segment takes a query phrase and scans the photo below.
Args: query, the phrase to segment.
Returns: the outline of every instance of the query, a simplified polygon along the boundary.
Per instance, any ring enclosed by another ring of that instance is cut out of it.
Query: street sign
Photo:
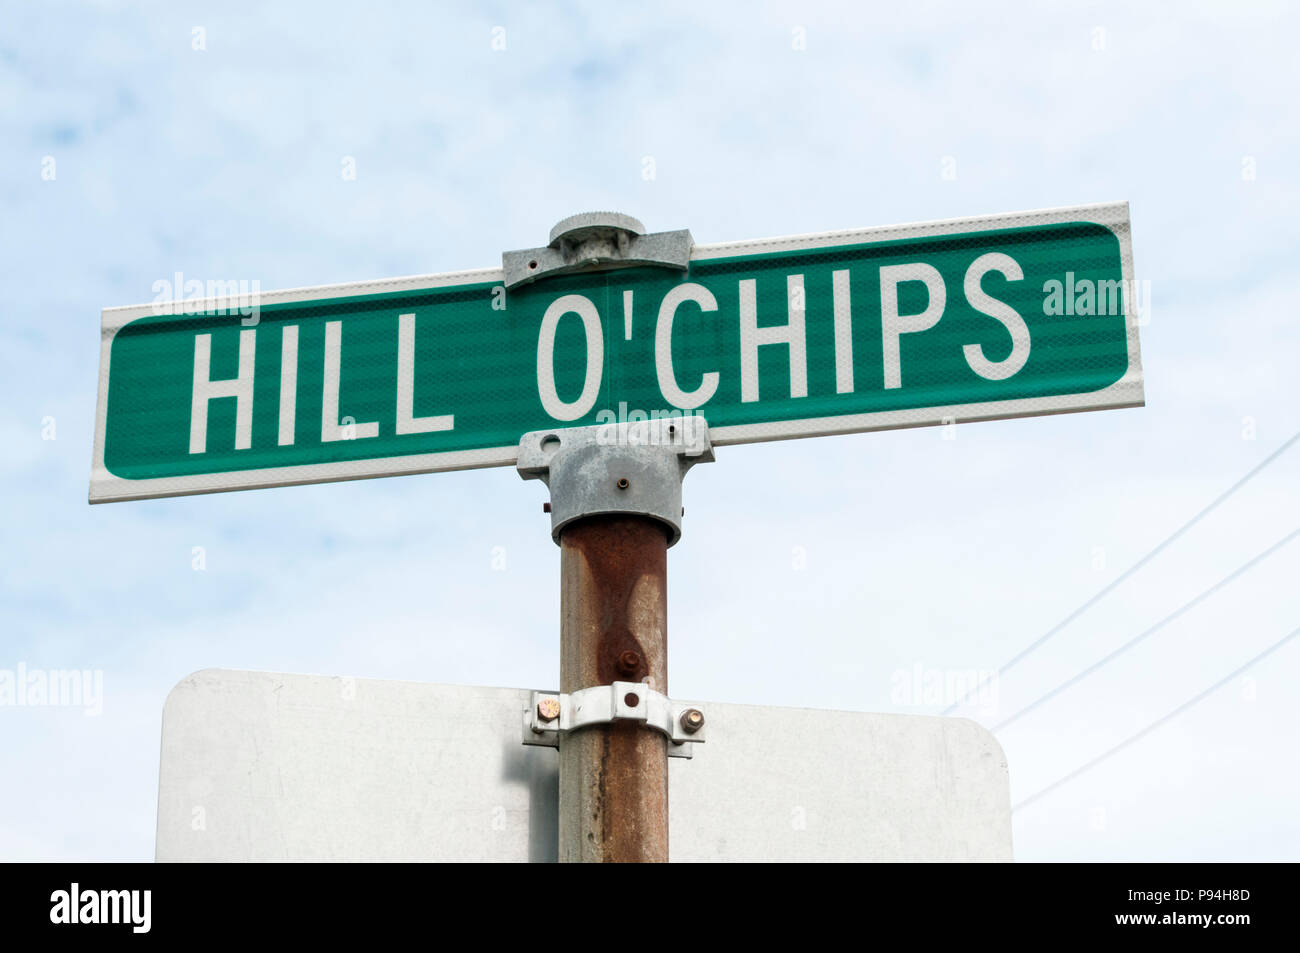
[[[559,276],[507,291],[501,268],[241,296],[230,294],[104,310],[91,503],[512,464],[523,432],[694,413],[706,416],[714,445],[1140,405],[1144,404],[1127,203],[693,247],[686,272],[646,266]]]
[[[156,852],[158,861],[555,861],[558,853],[558,756],[555,749],[521,744],[522,717],[532,695],[525,690],[208,669],[190,676],[174,687],[164,707]],[[1010,792],[1005,757],[989,732],[965,719],[700,703],[707,713],[709,736],[690,759],[669,759],[670,859],[679,861],[1011,861]]]

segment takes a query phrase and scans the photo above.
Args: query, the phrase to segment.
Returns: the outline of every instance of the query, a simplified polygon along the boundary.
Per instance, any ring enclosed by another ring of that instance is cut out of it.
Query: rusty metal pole
[[[617,682],[631,683],[622,703],[637,707],[635,684],[667,696],[666,583],[667,550],[680,536],[682,477],[693,464],[713,460],[706,422],[700,416],[529,433],[521,439],[517,469],[524,478],[544,480],[551,493],[552,536],[561,548],[561,693],[569,695]],[[616,720],[584,725],[560,735],[559,858],[569,862],[668,861],[668,736],[644,721]]]
[[[561,534],[561,691],[568,692],[616,681],[646,682],[649,687],[667,695],[666,580],[668,534],[662,522],[642,517],[596,516],[571,523]],[[663,734],[637,722],[623,722],[586,728],[561,739],[559,817],[562,862],[666,862],[668,858],[668,740]]]

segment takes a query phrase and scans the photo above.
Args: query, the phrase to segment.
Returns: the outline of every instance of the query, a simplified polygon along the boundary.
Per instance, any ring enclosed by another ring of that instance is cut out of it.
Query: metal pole
[[[616,681],[645,681],[649,687],[667,695],[666,620],[666,577],[668,534],[662,522],[642,517],[596,516],[571,523],[561,533],[561,691],[568,692]],[[662,733],[633,722],[619,722],[609,725],[589,727],[560,739],[559,837],[561,862],[668,862],[668,741]]]
[[[698,416],[535,432],[522,436],[517,467],[523,478],[544,480],[549,489],[553,539],[561,546],[561,694],[572,696],[598,686],[629,683],[620,703],[630,708],[648,704],[650,695],[638,695],[637,684],[667,697],[666,594],[667,549],[681,536],[682,477],[694,464],[714,459],[706,421]],[[644,718],[585,721],[559,734],[559,858],[571,862],[668,861],[668,744],[665,725],[650,726]]]
[[[570,694],[618,681],[640,683],[666,697],[666,552],[680,537],[682,477],[693,464],[714,459],[703,417],[677,418],[533,432],[521,437],[518,469],[522,477],[544,480],[551,492],[552,535],[561,548],[561,692]],[[559,860],[573,862],[668,861],[668,738],[644,723],[616,720],[560,734]],[[594,212],[572,216],[554,226],[547,247],[503,252],[504,284],[508,290],[552,277],[598,268],[661,267],[687,272],[693,243],[689,230],[646,234],[640,221],[616,212]],[[636,707],[630,691],[623,704]]]

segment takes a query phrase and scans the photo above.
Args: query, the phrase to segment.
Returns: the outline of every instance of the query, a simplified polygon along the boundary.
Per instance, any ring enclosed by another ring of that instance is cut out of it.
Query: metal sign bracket
[[[639,722],[664,734],[670,742],[668,756],[692,758],[691,744],[705,742],[705,717],[703,711],[687,703],[675,702],[641,682],[616,681],[611,684],[594,686],[571,693],[534,691],[523,719],[523,745],[558,747],[560,735],[594,725],[604,725],[619,721]]]
[[[638,421],[536,431],[522,435],[516,465],[521,478],[542,480],[549,488],[553,538],[558,545],[563,529],[574,521],[597,515],[637,515],[661,521],[668,533],[670,547],[681,537],[682,478],[694,464],[715,460],[706,419],[697,414]]]
[[[693,240],[689,229],[647,234],[641,222],[631,216],[614,212],[589,212],[568,217],[557,224],[551,231],[547,247],[503,252],[502,259],[506,289],[510,290],[543,277],[632,266],[657,266],[688,271]]]

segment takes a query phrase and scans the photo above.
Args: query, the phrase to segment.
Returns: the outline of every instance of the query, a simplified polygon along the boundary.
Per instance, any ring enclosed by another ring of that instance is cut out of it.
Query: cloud
[[[933,429],[725,449],[686,479],[687,535],[671,555],[672,690],[683,697],[890,711],[890,673],[915,665],[994,668],[1065,615],[1300,427],[1294,332],[1298,145],[1291,46],[1298,18],[1286,5],[1191,4],[1169,13],[1114,3],[1026,15],[1023,6],[719,4],[617,9],[585,2],[560,15],[522,5],[447,15],[420,4],[387,8],[287,4],[260,11],[169,6],[144,13],[87,6],[77,17],[21,6],[0,62],[0,104],[11,132],[0,155],[0,275],[7,293],[0,325],[0,646],[6,663],[105,667],[106,713],[92,725],[51,712],[0,712],[0,738],[35,781],[0,791],[0,854],[36,858],[143,858],[151,856],[159,713],[167,689],[189,671],[212,665],[540,687],[556,682],[558,557],[540,510],[541,488],[503,470],[86,507],[101,307],[149,300],[159,276],[257,277],[263,289],[496,265],[503,249],[539,244],[558,218],[608,206],[709,242],[1117,199],[1131,200],[1138,277],[1151,279],[1155,318],[1142,332],[1146,409],[963,426],[952,442]],[[1294,746],[1294,723],[1279,701],[1300,662],[1291,650],[1261,665],[1254,708],[1229,690],[1016,818],[1020,858],[1285,859],[1300,848],[1293,808],[1300,775],[1275,757]],[[1297,623],[1296,554],[1289,551],[1005,735],[1017,798],[1034,792],[1192,694]],[[1286,456],[1221,512],[1003,681],[1001,703],[1027,703],[1164,615],[1300,522],[1293,489],[1300,460]],[[44,417],[57,419],[57,440],[40,440]],[[57,160],[57,178],[42,179],[44,156]]]

